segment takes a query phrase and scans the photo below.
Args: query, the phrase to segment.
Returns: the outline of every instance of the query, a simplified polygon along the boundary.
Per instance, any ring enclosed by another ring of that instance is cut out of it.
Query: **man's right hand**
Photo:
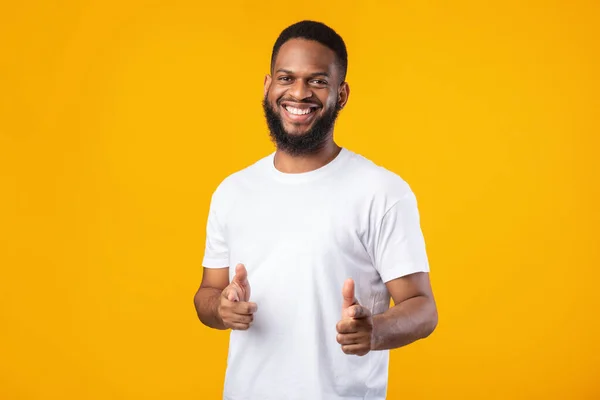
[[[247,277],[247,272],[243,264],[237,264],[234,277],[231,282],[222,292],[218,309],[219,316],[226,328],[237,330],[246,330],[251,326],[253,319],[253,315],[257,309],[256,303],[249,302],[250,296],[250,286]]]

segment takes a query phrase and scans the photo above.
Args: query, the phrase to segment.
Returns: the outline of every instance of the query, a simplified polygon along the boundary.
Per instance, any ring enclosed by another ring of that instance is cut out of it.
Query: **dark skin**
[[[359,304],[354,295],[354,282],[349,278],[340,290],[343,300],[340,321],[336,324],[337,340],[345,354],[363,356],[370,351],[399,348],[430,335],[437,325],[438,316],[428,273],[416,273],[386,282],[386,286],[395,305],[383,313],[373,316],[369,309]],[[333,51],[317,42],[293,38],[281,47],[274,64],[272,74],[265,77],[264,92],[269,102],[281,117],[288,134],[299,135],[308,130],[319,116],[337,104],[342,108],[346,105],[349,95],[349,86],[343,79]],[[214,269],[204,268],[203,278],[194,300],[199,319],[206,325],[216,329],[230,329],[245,330],[251,327],[257,304],[250,301],[250,288],[245,267],[238,263],[234,277],[230,283],[228,268]],[[277,149],[274,162],[276,168],[285,173],[299,173],[311,171],[325,165],[335,158],[341,149],[334,141],[332,131],[322,148],[314,154],[293,156]],[[286,107],[296,110],[296,114],[290,113]]]
[[[333,51],[317,42],[300,39],[292,39],[281,46],[273,68],[272,75],[266,75],[264,82],[264,92],[271,106],[281,115],[286,131],[290,134],[299,135],[307,131],[318,117],[334,107],[337,102],[342,109],[348,101],[350,91],[348,83],[342,80],[342,73],[336,62],[336,56]],[[335,158],[341,149],[333,140],[333,132],[331,132],[323,148],[317,153],[304,156],[294,157],[282,151],[276,151],[274,163],[277,168],[283,172],[290,173],[298,173],[307,172],[318,168],[326,164]],[[287,105],[305,108],[310,105],[317,106],[316,110],[307,121],[293,121],[283,107]]]

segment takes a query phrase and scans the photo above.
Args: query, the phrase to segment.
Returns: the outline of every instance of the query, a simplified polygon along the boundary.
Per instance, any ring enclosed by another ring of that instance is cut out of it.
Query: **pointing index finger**
[[[238,314],[244,314],[246,315],[255,313],[257,310],[257,304],[252,302],[237,302],[233,307],[233,311]]]

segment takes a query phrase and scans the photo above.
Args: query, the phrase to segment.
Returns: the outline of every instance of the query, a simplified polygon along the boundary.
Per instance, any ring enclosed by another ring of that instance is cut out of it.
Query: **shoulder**
[[[355,183],[363,191],[371,197],[378,198],[384,198],[391,203],[413,195],[412,190],[408,182],[404,180],[402,176],[382,166],[359,154],[350,151],[349,170],[349,175]]]
[[[218,185],[214,191],[213,196],[213,201],[220,202],[228,202],[229,199],[235,198],[243,194],[247,190],[253,188],[262,181],[264,181],[264,173],[268,166],[268,162],[272,159],[272,153],[261,158],[252,164],[225,177]]]

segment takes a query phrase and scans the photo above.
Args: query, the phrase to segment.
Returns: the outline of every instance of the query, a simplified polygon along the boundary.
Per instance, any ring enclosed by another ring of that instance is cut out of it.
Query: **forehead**
[[[332,50],[318,42],[304,39],[291,39],[284,43],[280,48],[274,63],[274,73],[279,69],[283,69],[299,73],[327,72],[330,74],[337,74],[336,61],[336,55]]]

